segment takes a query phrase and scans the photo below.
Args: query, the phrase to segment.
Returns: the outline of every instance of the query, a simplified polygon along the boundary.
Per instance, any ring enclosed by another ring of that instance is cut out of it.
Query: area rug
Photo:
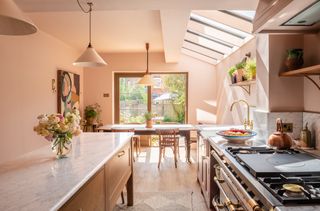
[[[193,192],[140,192],[136,193],[135,192],[134,205],[135,206],[129,207],[119,204],[115,207],[114,211],[120,211],[124,210],[133,211],[194,211],[194,201]]]

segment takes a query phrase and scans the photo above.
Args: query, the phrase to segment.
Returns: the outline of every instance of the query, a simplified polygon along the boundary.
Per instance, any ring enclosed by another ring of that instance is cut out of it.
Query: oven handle
[[[212,201],[212,203],[216,211],[217,209],[217,211],[221,210],[225,211],[225,207],[226,208],[224,204],[219,203],[217,197],[215,196]]]
[[[228,197],[221,185],[222,184],[219,184],[224,182],[224,180],[220,180],[216,177],[214,177],[214,180],[218,187],[221,192],[225,198],[225,200],[224,204],[228,209],[230,211],[235,211],[236,209],[232,202]]]
[[[252,210],[255,211],[260,211],[261,209],[259,205],[246,191],[243,187],[237,180],[230,171],[221,160],[221,159],[212,149],[211,154],[219,164],[223,170],[223,171],[228,177],[231,181],[236,187],[239,192],[245,197],[246,201],[249,205]]]

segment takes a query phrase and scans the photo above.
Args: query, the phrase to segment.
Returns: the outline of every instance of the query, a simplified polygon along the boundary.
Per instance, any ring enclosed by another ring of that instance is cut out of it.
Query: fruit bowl
[[[242,143],[257,135],[257,133],[253,131],[249,130],[234,129],[230,129],[228,130],[224,130],[217,132],[217,135],[219,135],[226,139],[227,140],[232,143]]]

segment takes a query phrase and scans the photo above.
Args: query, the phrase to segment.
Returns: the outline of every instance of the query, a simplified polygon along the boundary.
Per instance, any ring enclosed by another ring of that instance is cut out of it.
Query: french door
[[[139,85],[138,82],[143,75],[143,73],[115,73],[115,90],[115,99],[114,103],[115,109],[115,123],[126,124],[141,123],[145,123],[144,114],[150,110],[154,116],[154,121],[160,123],[186,123],[187,121],[188,73],[153,73],[152,77],[155,85],[152,88]]]

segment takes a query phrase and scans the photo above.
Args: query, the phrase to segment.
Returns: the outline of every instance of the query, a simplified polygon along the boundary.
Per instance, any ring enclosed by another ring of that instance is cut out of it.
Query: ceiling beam
[[[230,10],[234,9],[243,10],[255,10],[258,2],[257,0],[160,0],[162,1],[156,0],[94,0],[94,10],[161,10]],[[33,12],[74,11],[78,11],[80,10],[75,0],[14,0],[21,9],[26,12]],[[81,2],[86,2],[86,0],[81,0]]]
[[[161,10],[160,13],[162,32],[163,45],[164,47],[165,61],[168,63],[177,63],[179,60],[184,39],[190,15],[191,10]]]

